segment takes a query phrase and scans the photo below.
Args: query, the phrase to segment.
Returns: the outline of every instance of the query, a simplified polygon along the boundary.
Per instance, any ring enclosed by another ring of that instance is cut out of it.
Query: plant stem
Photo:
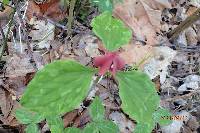
[[[196,10],[192,15],[188,17],[175,28],[175,29],[168,33],[168,35],[167,35],[170,40],[173,40],[178,37],[180,33],[184,31],[185,29],[189,27],[195,22],[200,19],[200,8]]]
[[[67,26],[68,30],[67,33],[68,37],[70,37],[72,33],[72,26],[74,14],[74,9],[76,1],[77,0],[71,0],[70,2],[70,6],[68,20]]]
[[[11,15],[10,21],[8,27],[8,29],[5,37],[4,33],[2,36],[3,36],[3,43],[0,49],[0,62],[1,60],[3,55],[6,47],[7,46],[7,42],[9,34],[13,21],[15,12],[16,12],[16,8],[13,8],[14,10]],[[1,32],[3,32],[2,30]]]
[[[93,98],[95,95],[97,90],[95,88],[96,85],[100,82],[103,77],[101,76],[100,76],[96,77],[96,78],[92,83],[90,87],[88,95],[86,99],[88,100],[92,100],[90,99]]]

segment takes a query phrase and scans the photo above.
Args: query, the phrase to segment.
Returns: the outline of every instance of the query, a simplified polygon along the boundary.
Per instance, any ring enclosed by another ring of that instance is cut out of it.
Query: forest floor
[[[133,32],[133,36],[130,43],[121,48],[121,56],[125,61],[128,66],[139,65],[139,69],[147,73],[155,84],[158,93],[161,98],[160,105],[168,109],[175,116],[184,116],[179,120],[174,120],[171,125],[162,127],[157,125],[153,131],[155,133],[200,133],[200,19],[194,22],[185,28],[180,26],[181,32],[176,33],[175,37],[170,36],[170,33],[185,20],[200,8],[200,0],[124,0],[124,2],[117,4],[113,12],[113,16],[122,20]],[[102,43],[92,32],[90,24],[92,19],[99,14],[98,9],[90,5],[87,0],[83,1],[78,1],[75,7],[75,12],[70,37],[66,27],[68,10],[61,9],[58,0],[49,5],[44,3],[36,4],[35,1],[22,1],[16,4],[13,0],[13,4],[9,5],[16,7],[16,11],[12,17],[13,11],[12,7],[4,6],[5,9],[0,12],[0,51],[5,44],[5,52],[0,53],[0,133],[23,133],[25,126],[19,123],[15,118],[14,111],[20,107],[19,101],[27,85],[31,80],[36,72],[41,69],[46,65],[56,60],[63,60],[72,59],[77,61],[86,66],[92,66],[93,58],[101,54],[100,48]],[[106,118],[112,120],[119,126],[121,133],[130,133],[137,123],[127,116],[120,107],[121,102],[119,97],[117,84],[111,77],[105,76],[95,87],[96,94],[102,99],[106,110]],[[63,119],[65,127],[72,126],[83,128],[91,119],[89,116],[87,108],[91,101],[86,101],[83,102],[85,107],[80,110],[75,110],[64,115]],[[43,133],[50,131],[44,120],[40,125],[40,131]],[[13,20],[13,25],[9,24]],[[60,19],[63,22],[59,23]],[[8,38],[6,39],[8,32]]]

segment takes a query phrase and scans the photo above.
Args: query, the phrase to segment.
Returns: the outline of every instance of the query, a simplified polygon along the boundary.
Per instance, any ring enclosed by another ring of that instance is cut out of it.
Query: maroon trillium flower
[[[122,70],[124,68],[125,64],[124,60],[119,56],[119,52],[106,52],[106,54],[98,57],[95,57],[94,62],[94,64],[95,66],[100,68],[99,73],[100,75],[104,75],[107,71],[110,71],[114,77],[115,75],[118,70]]]

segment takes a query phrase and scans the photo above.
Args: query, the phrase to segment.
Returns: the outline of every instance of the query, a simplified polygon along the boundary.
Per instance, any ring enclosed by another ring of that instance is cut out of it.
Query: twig
[[[30,43],[28,37],[28,33],[27,33],[25,24],[23,20],[23,16],[21,14],[19,3],[19,1],[17,0],[18,1],[14,1],[14,4],[16,8],[17,9],[19,10],[16,10],[20,23],[20,27],[19,25],[20,29],[21,30],[22,28],[22,32],[23,31],[26,42],[28,48],[28,52],[31,56],[31,58],[33,58],[32,49],[30,45]],[[19,30],[20,34],[21,34],[21,31],[20,32]]]
[[[3,38],[4,41],[6,38],[3,30],[1,26],[0,27],[0,31]]]
[[[43,18],[48,22],[52,24],[56,27],[66,31],[67,30],[68,30],[67,26],[61,24],[57,22],[56,22],[50,18],[46,16],[40,16],[40,18]],[[80,33],[81,32],[75,29],[72,29],[70,30],[76,33]]]
[[[180,96],[176,96],[172,98],[162,100],[165,101],[169,102],[174,101],[178,99],[182,99],[192,97],[190,96],[197,94],[195,93],[200,93],[200,90],[196,90],[198,91],[193,91],[190,93]]]
[[[99,89],[95,89],[95,86],[102,80],[103,76],[97,76],[95,80],[93,80],[90,86],[89,93],[88,91],[88,96],[86,97],[86,101],[90,101],[93,100],[94,95],[95,97],[96,91]],[[85,108],[84,106],[84,102],[83,101],[77,109],[78,109],[78,112],[82,112]]]
[[[47,17],[44,17],[47,21],[48,22],[54,25],[59,28],[64,29],[62,30],[67,30],[66,26],[54,21],[51,19]]]
[[[16,11],[20,22],[19,25],[18,29],[19,37],[20,49],[21,53],[23,53],[22,38],[21,29],[25,35],[26,41],[28,48],[28,50],[32,49],[29,47],[28,36],[27,31],[26,33],[25,27],[26,27],[23,20],[25,15],[26,9],[23,15],[21,15],[21,12],[18,2],[14,2],[15,8],[16,6]],[[23,25],[23,29],[22,27]]]
[[[28,36],[28,31],[26,30],[26,26],[23,20],[23,18],[24,14],[22,17],[21,12],[19,9],[20,9],[20,4],[19,6],[20,1],[18,0],[14,0],[16,1],[13,1],[15,8],[19,10],[16,10],[20,23],[21,27],[20,25],[20,31],[22,28],[22,30],[24,34],[23,34],[25,38],[24,37],[27,47],[28,47],[27,52],[31,59],[33,60],[34,68],[37,69],[33,55],[32,46],[31,48],[30,42]]]
[[[9,34],[13,21],[16,10],[16,8],[14,8],[14,10],[11,15],[10,21],[8,27],[7,33],[3,41],[3,43],[0,50],[0,62],[1,60],[3,55],[6,47]]]
[[[97,78],[93,81],[91,86],[90,87],[89,93],[87,98],[85,99],[90,100],[91,100],[91,98],[95,96],[97,89],[96,91],[95,87],[103,78],[103,76],[97,76],[99,77],[95,77]]]
[[[72,26],[74,13],[74,9],[76,1],[77,0],[71,0],[70,2],[70,6],[68,20],[67,26],[68,30],[67,33],[68,37],[67,37],[68,39],[71,35],[72,33]]]
[[[197,110],[199,107],[200,109],[200,105],[188,111],[190,113]]]
[[[25,8],[24,13],[22,17],[22,19],[24,19],[26,15],[28,7],[29,1],[30,0],[26,1],[25,6],[24,4]]]
[[[109,109],[118,111],[121,110],[121,107],[116,107],[109,105],[103,104],[105,107]]]
[[[180,25],[175,28],[175,29],[168,33],[168,35],[167,35],[170,40],[173,40],[178,37],[180,33],[184,31],[185,29],[189,27],[195,22],[200,19],[200,7],[199,10],[198,8],[196,12],[195,12],[185,20],[179,24]]]

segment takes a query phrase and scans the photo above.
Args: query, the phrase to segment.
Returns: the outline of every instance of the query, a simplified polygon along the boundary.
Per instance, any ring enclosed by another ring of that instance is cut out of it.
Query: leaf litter
[[[192,14],[199,6],[199,0],[193,0],[189,1],[183,0],[178,1],[176,0],[124,0],[124,2],[119,4],[115,7],[113,15],[121,20],[133,31],[133,37],[127,46],[122,47],[121,57],[125,60],[126,64],[133,66],[139,65],[139,69],[145,70],[158,86],[158,90],[161,97],[161,106],[166,107],[175,115],[181,115],[188,116],[186,120],[182,121],[175,121],[167,127],[155,126],[154,132],[160,131],[168,133],[177,133],[181,132],[188,133],[198,133],[200,129],[199,121],[200,117],[199,72],[199,61],[200,23],[198,21],[179,35],[180,36],[171,43],[168,39],[166,34],[173,29],[188,16]],[[30,38],[30,45],[33,50],[32,55],[27,53],[28,45],[23,42],[20,43],[18,28],[12,27],[13,31],[17,30],[16,35],[10,33],[10,39],[8,45],[8,51],[3,57],[3,61],[7,61],[5,65],[1,66],[0,95],[0,130],[3,125],[13,126],[15,128],[22,128],[18,131],[24,130],[16,120],[13,114],[14,110],[19,107],[18,101],[26,88],[27,85],[37,71],[47,64],[55,60],[74,59],[85,65],[92,65],[92,58],[101,55],[101,42],[90,32],[90,27],[84,26],[79,22],[75,23],[74,27],[74,35],[70,41],[66,39],[63,29],[57,28],[56,25],[45,21],[52,20],[56,22],[62,19],[68,12],[59,9],[58,2],[48,7],[45,5],[39,6],[33,1],[29,1],[26,15],[27,19],[23,21],[30,25],[28,34]],[[105,76],[97,86],[97,93],[103,101],[106,111],[106,118],[113,120],[118,125],[122,133],[128,133],[134,128],[136,123],[120,110],[120,106],[121,102],[119,98],[117,84],[111,79]],[[77,127],[84,127],[91,119],[88,114],[88,108],[90,101],[83,101],[84,106],[83,110],[75,110],[63,116],[65,126],[73,125]],[[8,18],[9,11],[0,12],[0,18],[4,18]],[[0,21],[6,29],[7,20],[1,19]],[[43,132],[47,131],[46,126],[41,126]],[[97,15],[92,7],[93,12],[92,17]],[[19,25],[20,21],[16,21],[16,25]],[[21,51],[20,44],[24,50]],[[24,6],[23,1],[20,6]],[[86,30],[86,33],[81,31]]]

